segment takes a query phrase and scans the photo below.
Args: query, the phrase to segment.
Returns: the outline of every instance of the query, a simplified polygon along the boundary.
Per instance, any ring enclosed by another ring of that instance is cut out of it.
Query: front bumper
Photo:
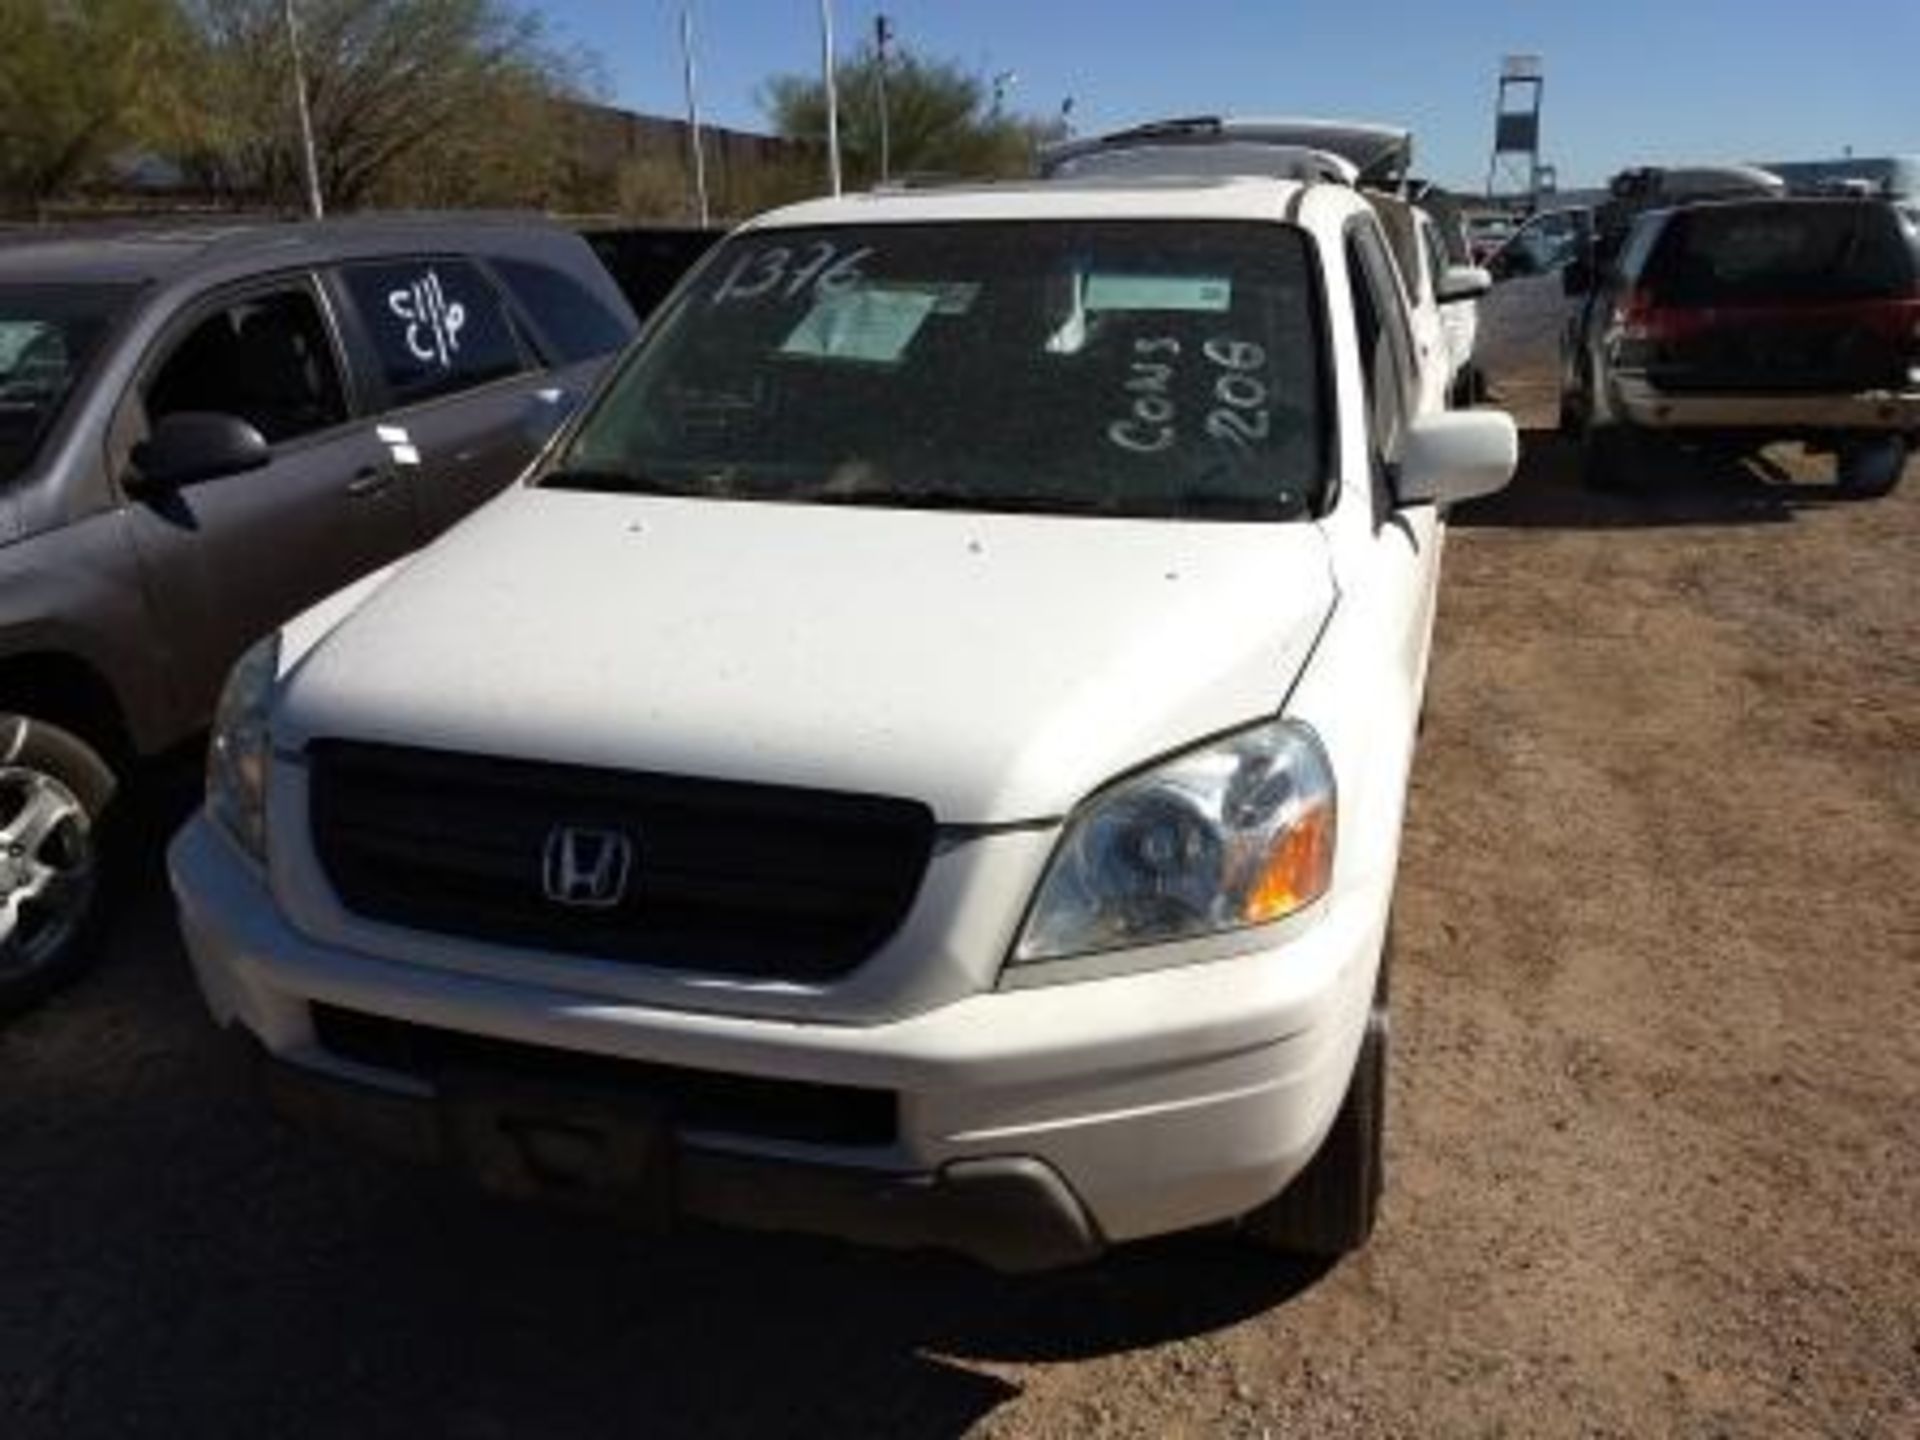
[[[1058,1175],[1041,1162],[1016,1156],[952,1162],[930,1175],[898,1174],[682,1145],[674,1156],[671,1179],[674,1214],[740,1228],[819,1233],[885,1248],[947,1247],[1011,1274],[1087,1262],[1102,1253],[1103,1241],[1083,1207]],[[468,1163],[454,1125],[436,1097],[396,1093],[261,1054],[259,1060],[267,1093],[276,1111],[305,1130],[337,1138],[399,1160],[454,1168]],[[558,1180],[534,1192],[565,1201],[583,1193]]]
[[[1623,374],[1613,379],[1613,412],[1637,427],[1656,430],[1726,430],[1789,436],[1846,431],[1920,432],[1920,392],[1892,390],[1827,394],[1699,394],[1662,390],[1639,378]]]
[[[431,1077],[388,1070],[330,1052],[315,1035],[315,1005],[559,1053],[805,1085],[869,1087],[892,1095],[898,1122],[890,1143],[820,1144],[747,1133],[679,1133],[673,1185],[677,1210],[731,1223],[822,1232],[868,1242],[944,1246],[1010,1269],[1059,1263],[1096,1253],[1100,1245],[1237,1218],[1279,1192],[1315,1153],[1344,1095],[1369,1012],[1386,916],[1386,886],[1323,903],[1323,912],[1272,950],[1113,978],[981,994],[885,1023],[849,1026],[672,1010],[396,961],[314,942],[288,925],[257,872],[199,816],[173,842],[169,866],[196,975],[216,1021],[249,1034],[270,1057],[278,1100],[302,1118],[427,1158],[445,1158],[445,1100]]]

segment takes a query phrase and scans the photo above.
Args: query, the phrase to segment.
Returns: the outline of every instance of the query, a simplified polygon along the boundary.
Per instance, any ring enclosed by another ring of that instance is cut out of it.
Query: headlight
[[[229,674],[216,711],[208,752],[207,810],[250,855],[264,862],[266,847],[265,790],[269,756],[268,714],[279,665],[279,639],[277,634],[255,644],[242,655]]]
[[[1331,766],[1317,737],[1303,724],[1282,720],[1262,724],[1184,754],[1094,795],[1070,820],[1040,888],[1012,960],[1019,963],[1194,937],[1278,920],[1323,895],[1331,880],[1335,835],[1335,791]]]

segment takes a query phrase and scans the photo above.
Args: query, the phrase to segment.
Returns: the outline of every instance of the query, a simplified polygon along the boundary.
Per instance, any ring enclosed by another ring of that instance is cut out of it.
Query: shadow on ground
[[[874,1254],[809,1240],[698,1232],[663,1239],[482,1199],[434,1179],[310,1141],[271,1122],[201,1011],[175,931],[155,846],[124,896],[106,963],[70,992],[0,1034],[0,1432],[13,1437],[139,1434],[360,1436],[958,1434],[1018,1392],[991,1364],[1101,1355],[1213,1331],[1285,1302],[1321,1273],[1279,1264],[1214,1235],[1128,1249],[1096,1268],[1013,1280],[941,1257]],[[185,808],[170,798],[164,818],[143,823],[158,838]]]
[[[1579,444],[1551,429],[1522,430],[1519,468],[1510,486],[1492,496],[1454,508],[1450,523],[1472,528],[1605,530],[1698,525],[1772,524],[1788,522],[1801,510],[1850,501],[1832,483],[1831,466],[1790,452],[1747,455],[1675,448],[1663,453],[1618,491],[1599,492],[1584,484]]]

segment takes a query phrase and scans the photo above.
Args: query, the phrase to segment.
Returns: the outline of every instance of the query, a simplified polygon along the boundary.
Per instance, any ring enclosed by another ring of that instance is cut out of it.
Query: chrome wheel
[[[92,903],[97,881],[97,865],[89,815],[80,800],[59,778],[31,768],[0,767],[0,979],[28,975],[50,964],[83,927]]]

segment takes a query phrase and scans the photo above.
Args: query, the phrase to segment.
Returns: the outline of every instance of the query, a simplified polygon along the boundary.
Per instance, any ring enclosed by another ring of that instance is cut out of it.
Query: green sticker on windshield
[[[1086,276],[1083,304],[1087,311],[1180,312],[1221,313],[1231,309],[1232,283],[1227,277],[1094,273]]]
[[[794,327],[780,347],[780,353],[794,356],[890,364],[898,361],[943,296],[936,290],[862,286],[820,296],[806,316]]]

